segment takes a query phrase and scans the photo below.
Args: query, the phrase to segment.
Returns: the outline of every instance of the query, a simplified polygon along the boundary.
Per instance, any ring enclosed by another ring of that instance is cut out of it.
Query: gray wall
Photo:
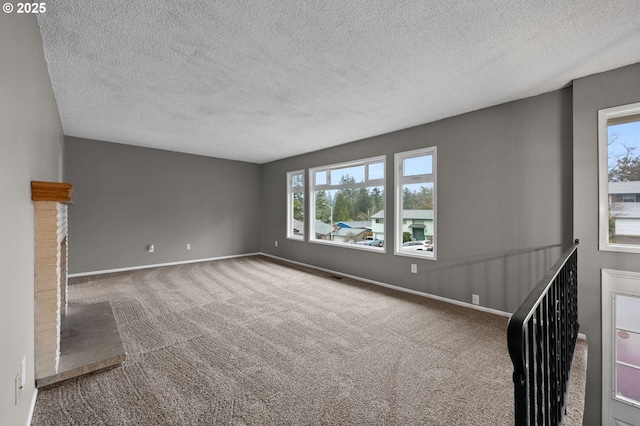
[[[504,311],[513,311],[572,240],[572,126],[572,93],[570,88],[417,127],[267,164],[262,168],[263,196],[263,225],[261,243],[262,252],[344,273],[470,303],[472,293],[479,294],[481,305]],[[387,155],[386,240],[391,241],[393,222],[393,153],[434,145],[438,146],[438,261],[395,256],[390,243],[386,253],[376,253],[286,239],[286,197],[285,174],[289,171],[380,155]],[[418,274],[410,274],[410,263],[418,263]]]
[[[0,339],[2,346],[0,353],[0,425],[26,425],[35,390],[34,377],[34,213],[30,184],[31,180],[56,181],[60,180],[63,141],[62,128],[45,61],[36,15],[21,15],[0,13],[0,220],[3,243],[0,247]],[[24,355],[27,360],[27,383],[18,405],[14,405],[14,381]]]
[[[75,192],[74,204],[69,207],[69,272],[73,274],[251,253],[259,251],[260,203],[260,165],[91,140],[67,137],[65,147],[65,180],[73,184]],[[148,244],[155,244],[155,253],[149,253],[146,249]],[[185,248],[189,242],[191,250]]]
[[[602,349],[601,334],[601,303],[600,270],[606,268],[640,272],[640,256],[636,254],[602,252],[598,250],[598,200],[597,115],[599,109],[640,102],[640,63],[631,66],[579,79],[574,82],[573,118],[574,136],[574,233],[581,241],[578,260],[579,270],[579,320],[582,332],[587,335],[589,342],[589,352],[585,420],[585,425],[599,425],[601,417],[601,353]]]

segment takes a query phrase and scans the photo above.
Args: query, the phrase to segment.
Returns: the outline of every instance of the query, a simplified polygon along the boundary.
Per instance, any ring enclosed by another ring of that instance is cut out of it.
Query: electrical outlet
[[[479,295],[475,294],[472,294],[472,302],[474,305],[478,305],[480,304],[479,299]]]
[[[279,241],[275,240],[275,247],[278,247],[278,242]]]
[[[411,264],[411,273],[417,273],[417,264]]]
[[[155,250],[155,248],[153,244],[149,244],[147,248],[149,253],[153,253]]]
[[[190,243],[186,244],[186,249],[189,250],[191,249],[191,245],[189,244]]]

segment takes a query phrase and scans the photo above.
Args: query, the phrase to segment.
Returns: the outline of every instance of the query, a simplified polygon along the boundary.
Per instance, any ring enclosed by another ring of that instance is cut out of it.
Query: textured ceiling
[[[425,0],[226,1],[124,0],[109,1],[49,0],[46,13],[39,16],[45,54],[64,130],[67,135],[259,163],[271,161],[413,126],[561,88],[573,79],[640,61],[640,0],[493,0],[489,1]]]

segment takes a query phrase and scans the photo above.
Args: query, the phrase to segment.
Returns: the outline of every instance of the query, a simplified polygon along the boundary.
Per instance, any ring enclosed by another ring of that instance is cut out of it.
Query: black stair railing
[[[560,425],[564,417],[566,396],[578,331],[577,272],[577,249],[579,242],[576,238],[574,245],[566,251],[519,307],[510,318],[507,333],[508,350],[514,367],[513,377],[514,387],[515,425]]]

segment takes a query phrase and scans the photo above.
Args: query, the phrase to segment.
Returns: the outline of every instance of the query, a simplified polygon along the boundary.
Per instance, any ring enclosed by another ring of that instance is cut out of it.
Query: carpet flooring
[[[513,391],[510,360],[506,348],[506,318],[474,310],[281,263],[262,256],[254,256],[73,279],[69,289],[71,306],[111,301],[128,359],[119,367],[63,382],[40,390],[31,425],[339,425],[356,424],[379,425],[513,425]]]

